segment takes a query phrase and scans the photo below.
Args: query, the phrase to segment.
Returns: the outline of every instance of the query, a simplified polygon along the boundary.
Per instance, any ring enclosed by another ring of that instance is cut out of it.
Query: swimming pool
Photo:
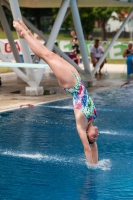
[[[91,95],[98,110],[98,117],[95,124],[99,126],[100,136],[98,140],[99,156],[99,162],[97,170],[88,169],[85,160],[82,145],[75,127],[75,121],[72,106],[72,98],[45,104],[40,104],[32,108],[26,108],[0,113],[0,186],[0,200],[106,200],[112,200],[133,199],[133,158],[133,125],[132,121],[133,117],[133,87],[131,86],[126,88],[97,93]]]

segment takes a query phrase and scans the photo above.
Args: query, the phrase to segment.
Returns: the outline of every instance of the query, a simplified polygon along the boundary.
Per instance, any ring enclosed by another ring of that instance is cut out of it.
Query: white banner
[[[8,40],[6,39],[0,39],[0,52],[10,60],[14,60],[14,58],[10,45]],[[21,54],[22,56],[22,52],[19,40],[17,39],[18,40],[14,40],[14,41],[16,45],[16,47],[20,56]],[[35,55],[34,54],[29,47],[29,52],[31,55]],[[43,41],[42,41],[43,43],[45,42]]]
[[[121,42],[115,42],[115,43],[108,54],[106,58],[109,59],[123,59],[123,57],[122,55],[124,51],[127,47],[127,43]],[[13,60],[14,60],[13,54],[9,43],[7,39],[0,39],[0,49],[1,53],[7,57],[8,59]],[[69,53],[71,51],[72,47],[72,45],[70,41],[60,40],[58,40],[58,47],[64,52]],[[90,50],[94,44],[92,43],[95,41],[85,41],[86,49],[88,56],[90,56]],[[22,53],[20,44],[18,39],[13,41],[15,42],[18,51],[21,57],[22,55]],[[105,41],[100,44],[102,45],[105,50],[111,42]],[[29,49],[29,53],[32,55],[34,55],[30,48]],[[44,41],[42,40],[39,41],[44,44]]]

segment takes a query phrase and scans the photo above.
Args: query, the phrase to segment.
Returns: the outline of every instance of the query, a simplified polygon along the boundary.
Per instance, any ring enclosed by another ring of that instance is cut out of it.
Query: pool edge
[[[43,102],[35,103],[34,106],[41,105],[41,104],[45,104],[53,102],[60,101],[67,99],[71,99],[73,97],[66,97],[68,98],[63,98],[54,100],[46,101],[48,102]],[[11,108],[5,110],[1,110],[0,113],[2,113],[14,110],[20,109],[20,105],[19,107]],[[22,107],[21,109],[25,108],[26,107]]]

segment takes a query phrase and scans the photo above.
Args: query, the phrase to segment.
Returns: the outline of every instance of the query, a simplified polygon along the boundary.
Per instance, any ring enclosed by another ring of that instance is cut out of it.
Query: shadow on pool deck
[[[45,102],[64,98],[71,97],[70,95],[63,90],[62,89],[58,84],[57,80],[53,74],[52,76],[52,73],[48,71],[49,72],[45,73],[43,77],[41,82],[41,86],[43,86],[45,91],[46,90],[51,91],[52,94],[48,95],[40,96],[29,97],[31,96],[25,96],[24,90],[27,85],[26,83],[18,83],[16,74],[12,73],[0,74],[0,76],[2,80],[2,85],[0,88],[0,111],[5,110],[7,109],[20,107],[21,103],[22,104],[30,103],[33,104],[41,102]],[[126,79],[126,70],[125,65],[118,65],[106,64],[103,69],[103,75],[99,76],[98,74],[97,77],[97,85],[93,87],[89,87],[88,89],[89,93],[103,91],[115,88],[119,88],[121,85]],[[107,69],[108,75],[105,76],[105,72]]]

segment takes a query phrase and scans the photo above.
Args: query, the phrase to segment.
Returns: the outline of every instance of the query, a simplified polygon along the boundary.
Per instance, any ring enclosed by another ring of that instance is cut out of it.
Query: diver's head
[[[86,131],[89,143],[92,144],[97,140],[99,134],[98,133],[98,128],[96,125],[95,127],[92,121],[88,126]]]

